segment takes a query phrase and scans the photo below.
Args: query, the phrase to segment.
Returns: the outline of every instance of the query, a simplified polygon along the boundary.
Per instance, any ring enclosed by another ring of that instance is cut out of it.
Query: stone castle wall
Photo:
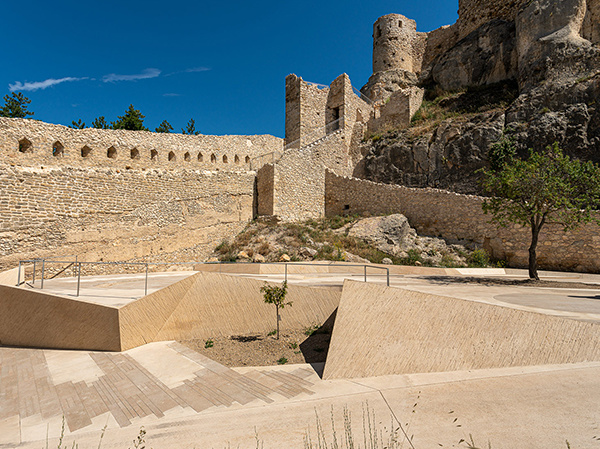
[[[24,166],[41,166],[101,167],[147,169],[152,168],[177,169],[190,168],[246,170],[250,168],[250,160],[256,157],[282,148],[284,140],[270,135],[250,136],[194,136],[166,133],[162,134],[143,131],[103,130],[88,128],[80,130],[33,120],[0,118],[0,155],[3,162]]]
[[[530,242],[530,229],[517,226],[499,229],[493,224],[489,223],[490,217],[482,212],[481,206],[483,198],[433,189],[416,189],[399,186],[375,183],[336,175],[328,171],[326,175],[325,190],[325,212],[327,216],[347,214],[369,214],[378,215],[394,213],[402,213],[407,217],[410,223],[420,234],[443,237],[452,240],[469,240],[480,244],[495,258],[506,260],[510,266],[526,267],[528,262],[528,249]],[[600,227],[594,224],[587,224],[575,231],[563,234],[561,226],[549,225],[542,230],[538,250],[538,260],[541,268],[590,272],[600,273],[600,261],[597,256],[600,245]]]
[[[99,261],[129,261],[133,260],[170,261],[177,259],[181,261],[203,260],[218,243],[240,231],[253,216],[254,172],[237,172],[186,170],[117,170],[109,168],[39,168],[2,165],[0,171],[0,267],[14,266],[18,260],[34,257],[55,257],[78,254],[80,260]]]
[[[419,72],[424,49],[424,33],[416,33],[417,26],[415,21],[399,14],[390,14],[379,18],[374,24],[373,33],[373,73],[384,72],[390,70],[405,70],[411,72]]]

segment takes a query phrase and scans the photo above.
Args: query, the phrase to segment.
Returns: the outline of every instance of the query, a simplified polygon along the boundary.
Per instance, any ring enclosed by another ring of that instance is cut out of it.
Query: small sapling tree
[[[280,328],[279,324],[280,320],[280,315],[279,311],[286,306],[292,306],[292,301],[286,302],[285,299],[287,292],[287,281],[284,281],[281,286],[273,285],[266,284],[260,288],[261,293],[263,293],[264,298],[264,302],[268,304],[274,304],[276,308],[277,320],[276,335],[276,339],[279,339],[279,332]]]
[[[531,229],[531,243],[529,249],[529,275],[531,279],[539,280],[536,248],[542,228],[549,223],[559,224],[565,231],[572,230],[584,223],[600,220],[592,213],[600,204],[600,168],[592,162],[582,162],[564,155],[556,143],[542,152],[531,151],[527,159],[517,159],[514,144],[508,139],[504,139],[492,147],[490,154],[490,170],[484,170],[482,183],[485,193],[492,196],[485,199],[482,205],[484,212],[492,215],[494,221],[501,226],[506,226],[511,222]]]

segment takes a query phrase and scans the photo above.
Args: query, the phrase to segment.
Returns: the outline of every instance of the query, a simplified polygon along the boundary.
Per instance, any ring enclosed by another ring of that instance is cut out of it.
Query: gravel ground
[[[209,340],[189,340],[179,342],[192,349],[228,367],[255,366],[271,366],[285,363],[290,364],[325,362],[331,336],[328,329],[301,329],[303,330],[282,331],[278,341],[274,335],[257,334],[222,337],[216,337]]]

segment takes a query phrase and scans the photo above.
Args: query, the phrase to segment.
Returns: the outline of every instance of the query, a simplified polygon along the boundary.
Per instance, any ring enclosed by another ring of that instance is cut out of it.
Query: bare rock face
[[[434,64],[430,72],[423,75],[431,78],[425,82],[436,84],[445,90],[457,90],[464,87],[481,85],[494,83],[510,79],[517,79],[517,58],[515,24],[497,19],[489,22],[468,35],[447,52],[441,55]]]
[[[410,225],[406,217],[400,213],[388,216],[380,217],[372,217],[359,220],[347,229],[348,235],[361,239],[375,246],[381,251],[400,258],[408,258],[410,253],[433,265],[439,264],[444,257],[447,264],[448,260],[458,265],[465,264],[465,256],[469,251],[461,245],[448,245],[443,239],[418,236],[416,232]],[[390,259],[387,260],[392,263]]]
[[[377,182],[406,185],[412,187],[437,187],[468,194],[479,193],[476,170],[486,165],[488,151],[493,143],[501,137],[505,121],[504,113],[490,112],[477,115],[466,121],[445,120],[434,131],[414,140],[398,136],[383,139],[373,144],[369,149],[362,166],[364,178]]]
[[[561,82],[570,78],[576,78],[594,67],[598,67],[598,51],[592,47],[592,43],[580,35],[588,12],[587,0],[532,0],[518,15],[516,21],[517,48],[519,57],[519,81],[522,92],[526,92],[538,86],[541,81]]]
[[[361,89],[361,93],[370,100],[375,101],[386,101],[394,92],[414,86],[418,85],[418,78],[416,74],[405,70],[391,70],[384,72],[378,72],[372,75],[366,85]]]

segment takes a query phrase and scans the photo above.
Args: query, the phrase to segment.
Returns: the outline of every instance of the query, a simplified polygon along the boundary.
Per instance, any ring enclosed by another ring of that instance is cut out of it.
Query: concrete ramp
[[[345,281],[324,372],[324,379],[369,377],[396,374],[458,371],[476,369],[600,361],[600,324],[580,321],[477,302],[352,281]]]
[[[176,340],[268,332],[276,328],[276,314],[274,306],[264,303],[260,287],[264,285],[263,281],[213,273],[197,273],[141,298],[120,306],[94,303],[78,298],[61,296],[44,291],[0,285],[0,345],[65,349],[121,351],[155,341]],[[315,288],[289,285],[287,299],[294,303],[281,311],[281,329],[299,329],[323,323],[332,315],[339,303],[341,291],[335,288]]]
[[[153,341],[176,340],[265,332],[273,330],[276,326],[276,313],[273,305],[265,304],[260,289],[264,281],[212,273],[201,272],[161,290],[122,307],[119,311],[122,348],[127,349]],[[294,304],[281,310],[281,329],[296,329],[324,323],[336,309],[339,303],[341,293],[338,289],[305,287],[289,285],[287,299]]]

